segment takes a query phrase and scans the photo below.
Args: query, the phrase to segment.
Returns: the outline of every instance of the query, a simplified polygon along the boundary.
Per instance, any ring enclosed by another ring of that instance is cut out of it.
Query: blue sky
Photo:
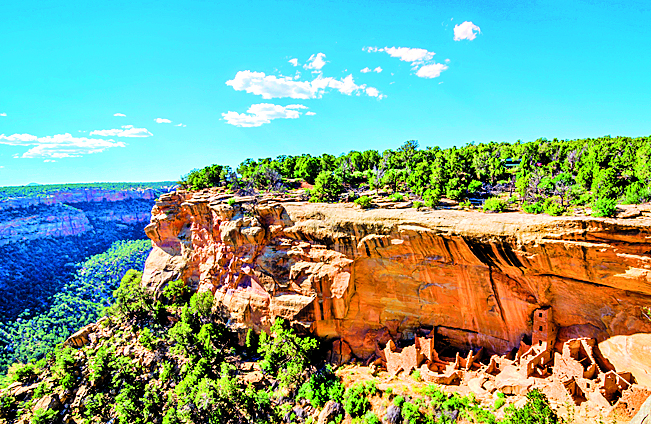
[[[443,1],[326,1],[253,1],[231,2],[189,1],[6,1],[1,4],[0,49],[0,185],[77,182],[175,180],[190,170],[218,162],[235,166],[245,158],[294,154],[394,148],[413,138],[423,146],[449,146],[475,142],[594,137],[608,134],[634,136],[651,135],[651,33],[647,29],[651,14],[650,2],[538,1],[531,2]]]

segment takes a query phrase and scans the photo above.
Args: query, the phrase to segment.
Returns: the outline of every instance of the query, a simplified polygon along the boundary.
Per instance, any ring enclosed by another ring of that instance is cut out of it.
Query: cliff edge
[[[381,209],[361,210],[350,204],[310,204],[272,196],[239,198],[211,191],[192,193],[180,191],[162,195],[153,209],[151,222],[145,229],[154,244],[143,275],[143,284],[159,293],[169,281],[181,278],[195,290],[212,292],[232,328],[266,330],[276,317],[283,317],[321,337],[340,340],[336,346],[363,360],[383,356],[382,349],[387,341],[413,340],[418,329],[430,329],[438,341],[444,340],[458,349],[484,348],[487,352],[504,354],[520,346],[521,341],[531,344],[533,311],[551,307],[558,330],[557,344],[578,337],[594,338],[601,343],[613,337],[651,332],[651,323],[643,316],[642,308],[651,304],[651,218],[644,215],[631,219],[607,219],[584,217],[558,217],[513,213],[489,214],[451,210]]]

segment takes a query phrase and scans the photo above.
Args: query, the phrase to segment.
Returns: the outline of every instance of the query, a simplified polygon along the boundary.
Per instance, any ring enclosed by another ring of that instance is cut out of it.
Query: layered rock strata
[[[180,191],[161,196],[152,212],[152,220],[145,230],[154,245],[143,276],[143,284],[160,293],[169,281],[181,278],[195,290],[212,292],[220,308],[233,328],[267,329],[275,317],[283,317],[309,330],[318,336],[337,340],[335,354],[340,357],[348,355],[367,360],[384,357],[382,350],[390,339],[398,344],[414,339],[417,329],[429,329],[437,339],[462,349],[504,354],[520,346],[521,341],[531,344],[533,311],[551,307],[554,311],[554,335],[560,343],[583,336],[602,342],[612,337],[651,332],[651,325],[641,312],[643,307],[651,304],[651,219],[644,216],[624,220],[520,214],[516,213],[488,214],[452,210],[378,209],[363,211],[349,204],[309,204],[278,198],[237,198],[212,191],[189,193]]]

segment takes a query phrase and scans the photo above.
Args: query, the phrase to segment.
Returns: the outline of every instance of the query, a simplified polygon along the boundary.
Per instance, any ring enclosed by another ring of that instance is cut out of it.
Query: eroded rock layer
[[[152,222],[145,230],[155,245],[146,266],[142,282],[159,293],[169,281],[182,278],[195,290],[212,292],[233,328],[267,329],[276,315],[288,319],[325,338],[340,339],[335,346],[363,359],[380,356],[387,340],[413,340],[416,329],[430,327],[438,339],[463,349],[483,347],[486,352],[503,354],[531,340],[532,312],[539,308],[553,307],[559,343],[578,337],[594,338],[601,342],[615,336],[651,332],[651,325],[641,312],[643,307],[651,304],[651,219],[643,216],[624,220],[516,214],[488,214],[448,210],[425,211],[388,209],[360,210],[348,204],[310,204],[271,198],[237,198],[209,191],[198,193],[179,192],[162,195],[152,212]]]

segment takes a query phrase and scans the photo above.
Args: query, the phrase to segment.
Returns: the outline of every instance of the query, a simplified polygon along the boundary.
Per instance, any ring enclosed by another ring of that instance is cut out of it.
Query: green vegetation
[[[72,279],[83,261],[94,255],[104,252],[115,242],[121,240],[140,240],[146,238],[143,229],[145,223],[123,223],[99,219],[102,215],[125,212],[130,214],[135,211],[149,213],[154,202],[141,200],[130,200],[121,202],[76,203],[75,207],[84,211],[94,229],[79,235],[63,237],[49,237],[32,240],[14,242],[0,246],[0,257],[4,258],[0,271],[0,280],[3,286],[3,295],[0,299],[0,321],[6,324],[17,319],[27,320],[48,310],[55,294],[65,290],[64,286]],[[0,210],[0,223],[2,214],[17,214],[20,219],[43,213],[43,216],[57,215],[57,208],[36,207]]]
[[[485,201],[483,206],[483,210],[487,212],[503,212],[506,208],[506,202],[499,198],[495,197],[491,197]]]
[[[250,330],[246,335],[246,347],[239,346],[237,338],[214,311],[212,295],[204,293],[189,294],[183,281],[171,282],[164,291],[166,304],[156,301],[151,293],[141,288],[141,273],[132,269],[124,274],[119,286],[113,292],[114,300],[100,326],[104,330],[94,333],[94,343],[78,348],[58,346],[47,357],[37,362],[11,365],[4,384],[14,381],[37,388],[21,402],[9,395],[0,398],[0,419],[11,420],[18,416],[37,423],[62,422],[64,415],[71,414],[77,422],[97,423],[111,421],[117,424],[157,422],[173,424],[314,422],[302,414],[307,403],[319,411],[329,400],[335,403],[333,422],[342,422],[344,410],[355,424],[378,424],[382,421],[374,409],[382,395],[375,381],[357,382],[346,388],[322,358],[318,340],[297,332],[280,318],[258,338]],[[508,405],[503,420],[497,420],[492,411],[501,408],[506,400],[500,395],[494,407],[483,408],[474,398],[444,393],[437,386],[429,385],[406,396],[395,396],[386,413],[397,415],[393,421],[408,424],[451,424],[462,418],[476,423],[503,424],[545,424],[561,422],[543,395],[535,390],[528,395],[528,402],[520,409]],[[37,401],[51,393],[83,393],[83,401],[65,409],[55,403],[44,409],[34,409]],[[244,359],[258,358],[257,364],[264,374],[253,383],[246,383],[249,367],[243,367]],[[390,387],[383,395],[392,397]]]
[[[416,141],[408,141],[396,150],[352,152],[338,156],[326,154],[316,157],[310,155],[292,156],[279,156],[275,158],[247,159],[237,169],[237,174],[226,167],[220,167],[220,177],[215,179],[214,185],[226,186],[234,190],[248,189],[275,190],[294,187],[294,180],[301,179],[316,186],[310,191],[311,201],[328,202],[340,201],[340,194],[385,188],[394,192],[391,199],[399,202],[405,192],[420,198],[413,205],[436,206],[442,196],[465,203],[470,198],[510,197],[517,195],[515,199],[526,213],[564,214],[571,207],[586,206],[591,207],[595,216],[613,216],[616,203],[638,203],[651,200],[651,139],[647,137],[634,138],[605,136],[597,139],[561,140],[540,139],[530,142],[502,143],[490,142],[443,149],[436,147],[421,149]],[[486,210],[499,212],[503,206],[492,200]],[[192,188],[189,177],[184,177],[185,185]],[[193,173],[202,173],[211,167]],[[201,182],[210,180],[202,177]]]
[[[19,318],[14,321],[0,322],[0,368],[5,369],[14,362],[26,363],[43,357],[53,349],[55,345],[62,342],[78,329],[97,320],[104,309],[112,303],[111,293],[118,285],[121,278],[130,268],[142,269],[146,258],[151,248],[151,242],[143,240],[115,242],[106,252],[91,257],[80,265],[72,280],[62,287],[61,291],[50,298],[48,309],[27,319]]]
[[[354,203],[358,205],[363,209],[368,209],[372,204],[371,198],[365,195],[362,196],[354,200]]]

